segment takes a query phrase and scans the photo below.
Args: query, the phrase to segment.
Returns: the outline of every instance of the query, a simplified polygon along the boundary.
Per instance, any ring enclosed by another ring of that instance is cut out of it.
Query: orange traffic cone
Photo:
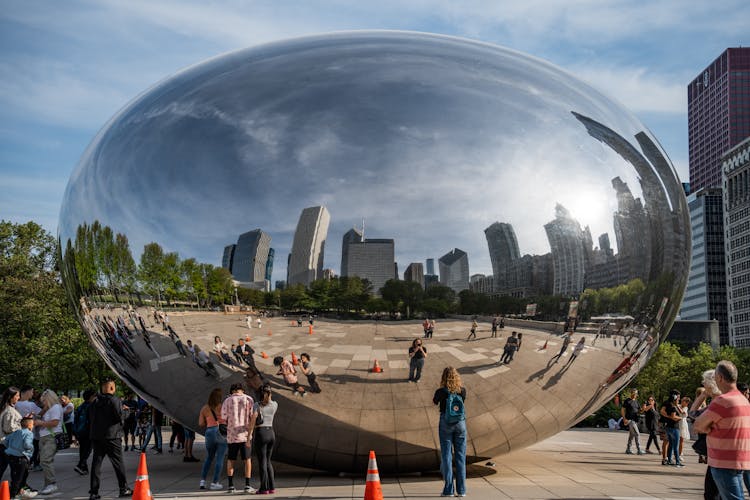
[[[313,333],[313,325],[309,325],[309,332],[308,330],[309,335],[312,335]]]
[[[10,500],[9,484],[8,481],[3,481],[0,485],[0,500]]]
[[[379,364],[377,359],[375,359],[374,362],[373,368],[370,370],[374,373],[381,373],[383,370],[381,366]]]
[[[132,499],[133,500],[154,500],[150,488],[150,487],[146,462],[146,455],[143,451],[140,456],[140,460],[137,472]]]
[[[291,354],[291,361],[294,366],[297,366],[299,363],[299,361],[297,357],[293,351]]]
[[[263,359],[267,359],[268,358],[268,354],[263,351],[261,351],[261,356]]]
[[[375,453],[372,449],[369,454],[368,470],[366,478],[366,484],[364,500],[383,500],[383,497]]]

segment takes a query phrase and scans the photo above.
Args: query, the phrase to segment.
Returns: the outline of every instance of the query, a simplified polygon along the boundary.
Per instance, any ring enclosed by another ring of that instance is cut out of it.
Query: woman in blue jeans
[[[680,434],[679,423],[682,419],[680,410],[678,409],[678,405],[680,394],[678,390],[671,390],[669,399],[661,406],[660,414],[663,418],[669,445],[667,452],[667,459],[662,461],[662,465],[674,465],[679,467],[683,467],[679,453],[679,446]],[[674,462],[670,459],[674,456]]]
[[[223,394],[221,388],[216,388],[210,393],[207,404],[202,407],[199,416],[199,426],[205,429],[205,443],[207,455],[202,467],[201,473],[201,477],[199,485],[200,489],[206,489],[206,480],[212,461],[215,460],[214,465],[213,479],[209,486],[209,490],[222,490],[223,486],[220,482],[220,476],[228,446],[227,444],[226,437],[221,435],[219,431],[219,425],[225,423],[221,418],[221,407],[223,399]]]
[[[446,367],[443,371],[440,386],[435,392],[433,399],[434,404],[439,405],[440,412],[439,429],[439,436],[441,451],[441,470],[444,480],[444,486],[441,496],[453,496],[454,490],[453,456],[455,452],[456,471],[455,476],[455,494],[461,497],[466,496],[466,447],[467,437],[464,407],[464,403],[466,399],[466,390],[462,385],[460,375],[454,367]]]

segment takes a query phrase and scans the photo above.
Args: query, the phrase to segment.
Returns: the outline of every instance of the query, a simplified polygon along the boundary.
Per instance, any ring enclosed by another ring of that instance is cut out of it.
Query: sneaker
[[[653,452],[652,451],[647,449],[646,451],[645,449],[645,453],[648,454],[653,454]]]
[[[685,467],[685,465],[681,462],[679,462],[674,465],[677,467]]]
[[[32,491],[27,489],[20,489],[19,494],[20,498],[24,500],[34,498],[36,497],[38,493],[36,491]]]
[[[80,475],[84,475],[88,474],[88,472],[87,468],[77,465],[78,466],[74,467],[74,471],[80,474]]]
[[[254,494],[256,493],[256,489],[249,485],[246,485],[244,488],[244,492],[250,494]]]
[[[668,460],[664,459],[662,461],[662,465],[668,465]]]
[[[50,483],[52,484],[49,484],[40,491],[39,494],[44,495],[48,495],[54,493],[58,491],[58,486],[54,483]]]
[[[228,486],[227,490],[228,491],[226,492],[231,494],[235,492],[235,487],[233,486]]]
[[[276,492],[276,490],[274,489],[268,490],[268,493],[271,494],[275,494]]]
[[[223,485],[220,483],[216,483],[212,482],[209,487],[210,490],[221,490],[223,489]]]
[[[206,481],[202,479],[201,479],[199,483],[199,489],[206,489]]]
[[[639,455],[643,455],[647,453],[642,450],[638,450],[637,454]]]
[[[90,500],[100,500],[101,498],[102,497],[98,494],[90,494],[89,499]]]
[[[628,454],[632,455],[633,454],[632,450],[628,449],[627,449],[625,453]]]
[[[119,497],[123,498],[128,497],[132,497],[133,493],[133,490],[129,488],[126,487],[126,488],[120,490],[119,495]]]
[[[36,465],[31,468],[32,473],[33,472],[39,472],[43,470],[44,469],[40,466],[42,465]]]

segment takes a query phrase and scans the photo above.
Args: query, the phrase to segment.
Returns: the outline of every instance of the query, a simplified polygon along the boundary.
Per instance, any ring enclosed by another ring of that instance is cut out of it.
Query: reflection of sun
[[[612,234],[612,220],[613,210],[617,209],[609,204],[614,201],[607,198],[600,190],[583,187],[579,187],[559,202],[570,212],[572,217],[580,223],[581,227],[590,226],[594,246],[598,246],[597,238],[601,233],[608,232],[613,246],[614,246],[614,234]]]

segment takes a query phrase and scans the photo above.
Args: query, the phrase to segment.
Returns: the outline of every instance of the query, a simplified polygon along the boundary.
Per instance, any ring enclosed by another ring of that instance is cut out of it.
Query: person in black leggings
[[[271,457],[275,440],[275,435],[273,429],[273,419],[278,407],[278,403],[272,400],[272,392],[269,384],[264,384],[261,389],[261,399],[259,403],[259,416],[256,421],[255,436],[254,441],[260,469],[260,485],[258,490],[258,494],[271,494],[275,493],[275,488],[274,471],[271,461]]]

